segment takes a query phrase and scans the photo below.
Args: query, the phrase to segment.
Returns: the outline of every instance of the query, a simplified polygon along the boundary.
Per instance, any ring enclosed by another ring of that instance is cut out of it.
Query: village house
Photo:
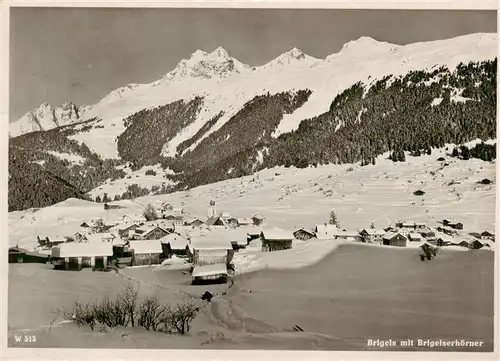
[[[416,231],[423,237],[426,238],[431,238],[435,237],[435,232],[429,229],[420,229]]]
[[[219,264],[199,265],[194,267],[191,275],[192,277],[192,285],[202,284],[219,283],[223,283],[227,282],[228,273],[227,270],[227,265],[224,263],[217,263]]]
[[[337,225],[332,224],[328,224],[324,223],[326,224],[320,224],[316,225],[314,231],[318,239],[335,239],[338,234],[339,230]]]
[[[427,227],[425,222],[415,222],[415,230],[418,231],[425,230],[426,228]]]
[[[212,216],[214,217],[210,217],[205,221],[205,225],[210,226],[226,227],[227,225],[227,223],[219,216]]]
[[[240,249],[246,248],[246,247],[248,243],[248,236],[246,230],[247,229],[233,228],[234,229],[229,229],[225,231],[223,235],[220,236],[228,238],[231,244],[234,251],[238,251]]]
[[[227,237],[218,232],[211,231],[206,234],[191,236],[187,249],[187,253],[190,260],[195,266],[199,265],[218,264],[220,263],[225,264],[229,264],[233,258],[234,252],[233,247]]]
[[[367,243],[371,243],[382,244],[383,242],[383,237],[386,233],[383,229],[379,229],[366,228],[359,232],[359,234],[362,238],[362,242]]]
[[[391,232],[386,234],[383,238],[383,245],[392,246],[402,247],[406,247],[407,245],[407,237],[398,232]]]
[[[66,239],[62,238],[55,238],[49,239],[49,237],[48,236],[41,240],[39,236],[37,236],[37,241],[39,246],[44,248],[48,248],[49,249],[53,247],[66,242]]]
[[[444,219],[442,223],[443,223],[444,226],[447,226],[451,228],[459,230],[463,230],[463,225],[462,223],[452,219]]]
[[[113,254],[112,261],[118,265],[127,266],[132,266],[133,252],[130,248],[128,241],[126,242],[120,238],[116,238],[112,243],[113,249]]]
[[[447,246],[451,245],[451,241],[445,239],[441,237],[440,237],[436,239],[435,238],[436,245],[440,247]]]
[[[357,242],[361,242],[362,240],[362,238],[358,231],[342,229],[342,230],[338,232],[337,237],[337,239],[341,239],[343,240]]]
[[[423,239],[422,235],[418,233],[413,232],[408,235],[408,237],[409,241],[414,242],[422,242],[423,240]]]
[[[487,240],[485,239],[494,240],[495,237],[493,233],[488,231],[483,231],[485,232],[482,232],[480,236],[482,240]]]
[[[91,234],[85,235],[85,236],[82,241],[93,242],[99,242],[112,243],[115,238],[117,238],[117,237],[110,233],[93,233],[95,234]]]
[[[244,229],[246,230],[247,238],[247,245],[249,245],[251,241],[255,240],[260,238],[261,230],[261,229],[255,226]]]
[[[468,247],[471,249],[481,249],[484,245],[485,244],[481,241],[477,239],[472,239],[474,240],[470,240],[469,243]]]
[[[240,227],[249,227],[254,225],[254,223],[252,219],[250,218],[238,218],[237,221],[237,225]]]
[[[305,240],[303,241],[308,240],[316,237],[315,232],[311,231],[308,230],[304,228],[302,228],[295,230],[293,233],[294,239]]]
[[[163,252],[162,245],[160,239],[143,239],[145,240],[131,241],[129,243],[129,249],[133,252],[132,261],[132,266],[153,265],[160,264],[161,260],[160,256]]]
[[[279,251],[282,250],[291,249],[292,247],[293,234],[291,232],[277,228],[272,228],[274,229],[263,230],[260,236],[262,243],[262,251],[265,252]]]
[[[112,233],[117,234],[119,237],[124,238],[128,238],[130,231],[132,231],[140,227],[140,224],[136,223],[120,223],[109,230],[111,234]]]
[[[112,243],[96,242],[89,243],[83,242],[81,243],[63,243],[52,248],[51,261],[56,269],[75,270],[80,270],[84,267],[90,267],[94,269],[102,269],[107,268],[109,258],[113,256]]]
[[[160,240],[162,244],[163,253],[168,257],[174,255],[182,257],[187,257],[187,251],[188,239],[180,235],[175,233],[171,233],[161,238]]]
[[[252,218],[254,225],[259,226],[263,224],[266,218],[260,215],[254,215]]]
[[[44,254],[32,251],[22,248],[18,246],[14,246],[9,248],[8,253],[8,259],[9,263],[47,263],[49,259],[48,254]]]
[[[458,231],[455,229],[448,226],[438,226],[436,229],[440,232],[444,233],[451,236],[454,235],[458,234]]]
[[[197,227],[203,225],[204,223],[201,219],[197,218],[189,218],[184,220],[184,226],[193,226]]]
[[[156,239],[160,239],[170,233],[166,230],[156,225],[154,225],[146,224],[142,226],[135,229],[131,239],[135,240]]]

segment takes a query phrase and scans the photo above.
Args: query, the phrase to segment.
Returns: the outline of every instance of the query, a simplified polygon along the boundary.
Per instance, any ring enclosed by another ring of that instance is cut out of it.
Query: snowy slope
[[[205,138],[219,129],[249,101],[257,95],[305,89],[313,90],[309,100],[292,114],[286,115],[275,132],[274,136],[296,129],[302,120],[316,116],[328,110],[330,103],[337,94],[359,81],[369,84],[389,74],[402,75],[417,69],[429,69],[437,65],[444,65],[453,70],[460,62],[480,61],[497,57],[497,34],[472,34],[451,39],[400,46],[364,37],[346,44],[339,53],[331,55],[322,60],[313,58],[296,49],[292,49],[260,67],[252,68],[231,57],[224,49],[219,47],[210,53],[198,50],[187,59],[183,59],[175,68],[161,79],[150,84],[134,84],[115,90],[85,113],[82,119],[89,119],[96,116],[103,119],[104,128],[99,128],[71,137],[84,143],[105,158],[118,158],[115,139],[124,129],[122,119],[142,109],[165,104],[182,99],[191,99],[198,95],[204,98],[203,105],[196,120],[181,131],[163,147],[163,156],[175,156],[178,145],[194,136],[208,121],[223,111],[223,116],[197,141],[189,149],[193,149]]]
[[[123,214],[140,214],[148,203],[166,202],[178,206],[184,203],[184,209],[188,214],[206,219],[209,201],[215,200],[218,212],[228,212],[237,217],[250,217],[258,213],[266,217],[266,226],[274,226],[291,230],[297,227],[311,228],[327,221],[330,211],[335,210],[341,227],[350,230],[366,228],[373,222],[378,229],[388,226],[399,220],[424,221],[435,227],[438,221],[449,217],[464,222],[464,232],[479,231],[495,228],[496,164],[474,159],[463,161],[446,156],[445,150],[433,150],[432,154],[419,157],[408,156],[405,163],[395,163],[386,159],[388,154],[378,156],[376,165],[328,165],[303,169],[283,168],[266,169],[247,177],[229,180],[199,187],[187,191],[157,196],[150,196],[116,202],[126,208],[105,212],[102,204],[71,199],[36,211],[30,210],[9,213],[9,245],[18,243],[24,247],[34,246],[37,234],[43,237],[70,235],[79,230],[79,225],[88,218],[103,217],[110,221],[122,219]],[[483,177],[494,181],[489,185],[477,184]],[[422,197],[414,196],[413,192],[420,189],[427,193]],[[443,155],[450,166],[443,167],[443,163],[436,160]]]

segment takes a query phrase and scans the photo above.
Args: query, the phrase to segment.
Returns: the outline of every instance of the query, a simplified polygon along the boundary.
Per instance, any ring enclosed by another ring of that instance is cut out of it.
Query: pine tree
[[[455,147],[452,152],[452,157],[458,157],[459,155],[459,151],[457,147]]]
[[[95,202],[100,203],[101,203],[101,199],[99,195],[95,198]]]
[[[335,212],[333,211],[331,211],[330,214],[329,224],[333,225],[337,225],[338,223],[337,217]]]
[[[103,203],[107,203],[111,201],[110,200],[108,197],[107,193],[104,193],[104,195],[102,201]]]

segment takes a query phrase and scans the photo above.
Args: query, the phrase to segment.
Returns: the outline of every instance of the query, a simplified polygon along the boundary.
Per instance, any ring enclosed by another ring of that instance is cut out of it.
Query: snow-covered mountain
[[[85,110],[85,108],[81,109],[71,102],[67,102],[59,107],[53,107],[47,103],[43,103],[37,108],[29,112],[18,120],[10,124],[9,129],[10,136],[17,136],[26,133],[35,131],[46,130],[78,122]]]
[[[462,143],[471,139],[495,139],[495,118],[497,35],[479,33],[443,40],[402,45],[391,44],[366,37],[348,42],[339,52],[318,60],[295,48],[260,66],[252,67],[237,60],[221,47],[209,52],[197,50],[158,80],[148,84],[130,84],[112,91],[98,103],[78,108],[71,104],[55,110],[46,104],[10,125],[12,155],[8,164],[16,167],[15,183],[22,184],[29,178],[21,165],[31,163],[30,172],[41,172],[61,168],[60,178],[87,194],[102,185],[124,177],[123,187],[140,183],[168,188],[170,184],[185,189],[202,184],[250,174],[259,169],[283,165],[307,166],[311,164],[371,162],[376,155],[397,148],[408,152],[442,146],[446,142]],[[69,124],[57,133],[19,139],[15,135]],[[176,174],[152,176],[133,172],[158,164]],[[54,154],[77,155],[85,160],[85,166],[59,161]],[[24,204],[32,204],[32,199],[19,192]],[[126,162],[132,165],[131,173],[120,168]],[[46,204],[60,198],[53,197],[37,204]]]
[[[417,43],[401,46],[364,37],[349,42],[343,46],[340,52],[328,56],[324,59],[316,59],[295,48],[280,55],[266,64],[253,68],[230,56],[221,46],[209,53],[201,50],[195,51],[189,58],[181,60],[176,67],[160,79],[149,84],[130,84],[111,92],[82,116],[77,110],[69,120],[52,116],[50,106],[45,105],[10,124],[10,135],[15,136],[35,130],[46,129],[80,119],[84,120],[96,117],[104,120],[96,138],[91,134],[83,135],[81,141],[86,142],[91,138],[100,140],[87,145],[105,158],[118,158],[118,153],[108,147],[123,130],[122,119],[140,110],[198,96],[204,97],[204,104],[195,121],[165,144],[163,155],[168,156],[175,155],[179,144],[193,136],[211,119],[223,110],[224,114],[213,127],[191,146],[191,151],[208,135],[222,126],[250,100],[257,95],[299,89],[310,89],[313,93],[308,101],[294,113],[287,116],[275,133],[276,136],[296,129],[302,120],[319,114],[327,110],[333,97],[356,82],[373,81],[389,74],[396,75],[405,74],[412,70],[429,69],[437,65],[443,65],[452,69],[462,62],[478,61],[495,58],[497,52],[497,34],[478,33],[445,40]]]

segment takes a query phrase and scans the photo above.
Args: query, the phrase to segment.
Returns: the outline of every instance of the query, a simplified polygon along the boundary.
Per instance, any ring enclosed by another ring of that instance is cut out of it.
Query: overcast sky
[[[58,106],[67,100],[79,105],[95,103],[112,90],[130,83],[146,83],[154,81],[172,69],[178,62],[198,49],[210,51],[219,46],[224,47],[234,58],[253,66],[263,64],[295,46],[313,57],[323,58],[338,51],[346,42],[365,36],[398,44],[443,39],[476,32],[496,32],[496,11],[434,10],[430,11],[408,10],[337,10],[203,9],[133,9],[11,8],[10,53],[10,121],[15,120],[43,102]]]

